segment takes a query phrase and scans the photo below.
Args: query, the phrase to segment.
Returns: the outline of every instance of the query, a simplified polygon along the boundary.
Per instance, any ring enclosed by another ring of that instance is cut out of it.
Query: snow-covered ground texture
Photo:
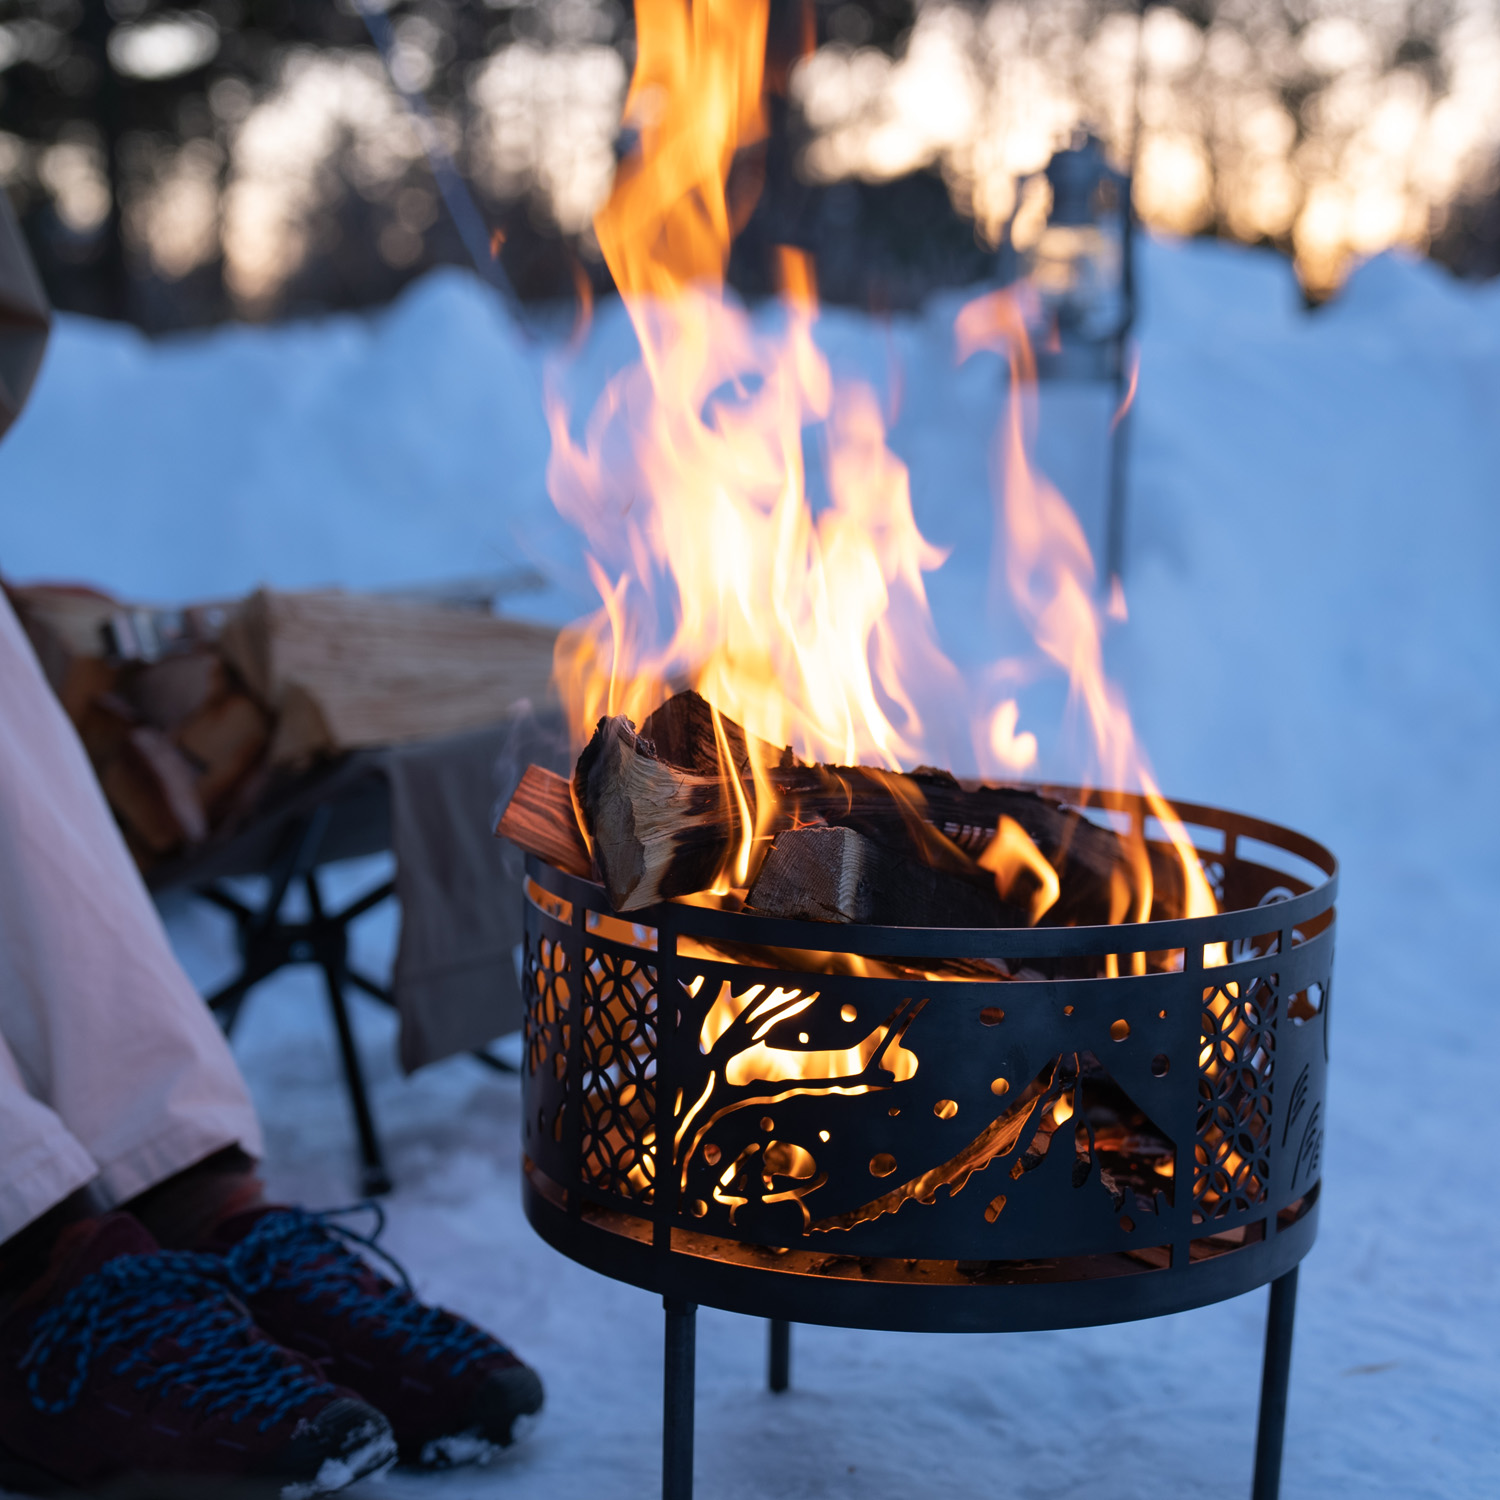
[[[1361,269],[1336,305],[1308,315],[1280,260],[1222,246],[1149,244],[1144,251],[1145,315],[1131,463],[1127,623],[1108,648],[1167,792],[1267,815],[1325,840],[1344,861],[1321,1237],[1302,1273],[1283,1495],[1486,1498],[1500,1492],[1500,1214],[1484,1124],[1500,1049],[1495,932],[1500,875],[1500,289],[1462,289],[1427,266],[1385,257]],[[0,455],[0,563],[12,576],[88,578],[137,597],[186,598],[276,584],[392,585],[542,561],[563,586],[512,606],[563,619],[585,600],[567,592],[570,545],[545,501],[540,366],[556,339],[518,332],[473,281],[438,274],[381,316],[148,345],[129,332],[62,319],[34,405]],[[764,1391],[764,1325],[709,1310],[699,1316],[697,1474],[703,1500],[952,1497],[1210,1497],[1248,1493],[1265,1293],[1140,1325],[1044,1334],[953,1338],[798,1328],[791,1395]],[[534,1238],[518,1211],[518,1088],[463,1058],[401,1080],[388,1017],[362,1008],[356,1018],[395,1175],[389,1241],[426,1293],[501,1331],[545,1374],[549,1406],[534,1437],[491,1469],[391,1478],[361,1495],[577,1499],[650,1496],[658,1485],[662,1313],[653,1298],[573,1266]],[[985,449],[1002,397],[992,361],[953,368],[950,304],[892,324],[830,314],[820,335],[837,360],[903,392],[891,441],[910,464],[919,523],[954,556],[930,581],[940,627],[960,655],[985,647],[980,604],[990,524]],[[353,1155],[331,1028],[313,978],[290,972],[254,996],[235,1044],[266,1119],[275,1191],[321,1206],[351,1195]],[[168,913],[193,976],[206,984],[229,967],[227,936],[210,915]],[[581,390],[626,352],[622,320],[605,310],[575,375]],[[390,921],[374,916],[359,938],[372,968],[390,951]]]

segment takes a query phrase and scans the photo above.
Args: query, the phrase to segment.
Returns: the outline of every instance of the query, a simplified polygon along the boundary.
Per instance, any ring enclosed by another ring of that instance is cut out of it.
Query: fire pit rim
[[[1191,967],[1203,944],[1255,937],[1267,930],[1266,913],[1274,908],[1276,929],[1288,929],[1321,915],[1336,903],[1339,879],[1338,861],[1326,847],[1295,831],[1256,817],[1193,803],[1173,803],[1184,824],[1220,828],[1225,834],[1225,858],[1232,855],[1241,836],[1274,845],[1322,870],[1325,878],[1314,886],[1286,872],[1265,866],[1291,885],[1306,887],[1274,905],[1233,908],[1204,916],[1089,926],[981,928],[829,923],[771,917],[671,900],[616,915],[622,920],[688,937],[737,941],[758,945],[882,957],[1054,957],[1184,949]],[[527,874],[551,894],[614,912],[601,883],[564,873],[536,856],[527,856]],[[1138,794],[1029,783],[1026,788],[1080,806],[1099,806],[1149,816],[1146,800]]]

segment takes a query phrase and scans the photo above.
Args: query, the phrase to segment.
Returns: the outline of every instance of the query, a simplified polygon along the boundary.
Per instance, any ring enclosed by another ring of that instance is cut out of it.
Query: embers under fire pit
[[[952,1333],[1062,1328],[1156,1316],[1211,1303],[1272,1282],[1253,1496],[1277,1494],[1297,1267],[1316,1237],[1336,883],[1336,861],[1316,842],[1255,819],[1179,803],[1224,911],[1215,916],[1106,927],[961,929],[812,924],[671,901],[621,919],[597,886],[528,856],[526,931],[525,1211],[553,1247],[600,1272],[662,1294],[668,1311],[663,1494],[681,1500],[691,1494],[693,1321],[697,1302],[772,1319],[772,1388],[785,1388],[789,1321]],[[1110,795],[1115,816],[1148,819],[1140,799]]]

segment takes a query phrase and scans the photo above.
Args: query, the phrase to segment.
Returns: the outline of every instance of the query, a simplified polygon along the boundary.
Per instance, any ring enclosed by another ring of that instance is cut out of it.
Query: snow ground
[[[1283,1495],[1490,1497],[1500,1461],[1500,1213],[1472,1141],[1499,1048],[1492,936],[1500,889],[1500,288],[1463,289],[1425,265],[1385,256],[1360,270],[1338,304],[1309,316],[1279,259],[1222,246],[1153,244],[1145,251],[1141,384],[1132,457],[1127,624],[1109,648],[1166,791],[1269,815],[1326,841],[1345,863],[1321,1237],[1302,1273]],[[12,577],[84,577],[131,594],[179,599],[273,582],[383,585],[503,567],[526,555],[564,572],[572,544],[548,513],[538,373],[544,342],[521,338],[474,282],[440,273],[380,317],[149,344],[126,331],[63,319],[34,404],[0,454],[0,564]],[[763,1325],[705,1309],[698,1347],[698,1493],[707,1500],[957,1497],[1201,1497],[1249,1491],[1265,1293],[1151,1323],[1057,1333],[958,1338],[798,1328],[791,1395],[765,1393]],[[356,1018],[396,1179],[388,1241],[426,1293],[503,1332],[545,1375],[550,1404],[534,1437],[491,1469],[392,1479],[348,1493],[440,1499],[646,1497],[658,1487],[661,1310],[650,1296],[585,1272],[540,1245],[518,1212],[517,1086],[462,1058],[401,1080],[388,1016],[363,1006]],[[919,522],[955,556],[932,582],[936,616],[949,642],[974,641],[989,523],[984,451],[999,386],[983,363],[951,370],[948,304],[887,328],[850,314],[829,315],[821,335],[836,359],[885,383],[899,365],[904,394],[892,441],[910,464]],[[311,975],[285,973],[249,1004],[235,1045],[265,1117],[274,1190],[319,1206],[351,1195],[352,1147],[331,1029]],[[171,909],[168,925],[196,980],[228,967],[227,934],[210,914]],[[585,386],[621,354],[624,329],[606,313],[576,376]],[[389,956],[392,924],[377,913],[359,935],[369,967]],[[560,588],[515,606],[560,620],[579,602]],[[341,872],[351,889],[374,876],[368,865]]]

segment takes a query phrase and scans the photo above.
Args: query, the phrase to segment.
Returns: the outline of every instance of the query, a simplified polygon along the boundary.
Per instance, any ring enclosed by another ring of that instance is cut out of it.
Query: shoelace
[[[451,1357],[450,1374],[455,1376],[498,1347],[492,1337],[446,1312],[418,1301],[403,1266],[376,1242],[385,1229],[384,1212],[377,1203],[368,1202],[316,1214],[290,1207],[266,1214],[224,1257],[229,1282],[247,1299],[273,1286],[292,1291],[301,1303],[323,1302],[327,1310],[354,1323],[376,1323],[373,1334],[382,1340],[403,1337],[402,1356],[419,1351],[430,1361]],[[366,1236],[337,1221],[363,1211],[375,1216],[375,1228]],[[393,1273],[395,1284],[374,1278],[366,1261],[352,1248],[381,1261]]]
[[[112,1259],[83,1280],[37,1320],[32,1343],[20,1361],[32,1405],[40,1412],[57,1416],[75,1406],[95,1365],[112,1350],[120,1353],[110,1372],[121,1378],[134,1374],[136,1390],[188,1390],[183,1407],[209,1414],[229,1409],[234,1423],[260,1412],[264,1432],[311,1397],[332,1392],[332,1387],[311,1376],[276,1345],[258,1336],[247,1310],[225,1285],[217,1257],[164,1251]],[[63,1395],[52,1399],[42,1393],[50,1377],[67,1379]],[[159,1351],[170,1345],[178,1352],[176,1358],[164,1358]]]

